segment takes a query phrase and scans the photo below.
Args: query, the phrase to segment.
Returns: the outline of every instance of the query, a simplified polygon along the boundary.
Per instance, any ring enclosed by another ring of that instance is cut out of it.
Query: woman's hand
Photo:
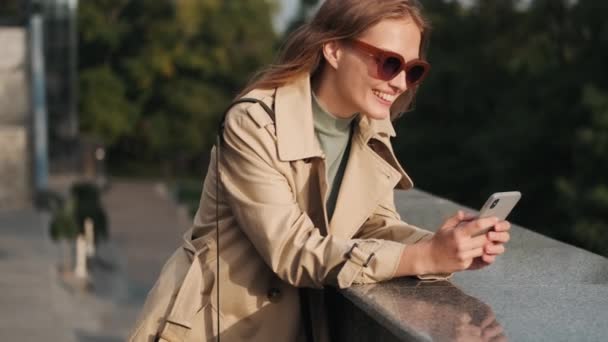
[[[504,245],[509,239],[510,222],[500,221],[495,217],[478,218],[459,210],[455,215],[447,219],[432,239],[428,241],[433,273],[450,273],[470,269],[478,269],[493,263],[496,257],[505,251]],[[494,226],[495,231],[490,231],[483,235],[475,236],[478,232]]]
[[[508,242],[510,238],[509,232],[511,225],[508,221],[499,221],[494,227],[494,229],[486,233],[486,237],[488,238],[488,243],[484,247],[484,254],[480,257],[474,259],[472,265],[467,269],[473,270],[482,268],[491,264],[495,261],[496,257],[504,253],[506,249],[504,244]]]

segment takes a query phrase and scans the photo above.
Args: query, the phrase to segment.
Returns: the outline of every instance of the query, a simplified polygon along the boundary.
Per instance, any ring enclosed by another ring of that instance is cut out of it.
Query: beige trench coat
[[[324,155],[314,133],[309,76],[274,90],[255,90],[246,96],[260,99],[276,111],[275,123],[259,104],[243,103],[233,107],[226,117],[220,167],[221,193],[216,197],[215,148],[203,187],[200,205],[192,227],[184,236],[184,243],[166,263],[156,284],[149,294],[139,320],[131,334],[130,341],[151,341],[158,335],[161,341],[203,341],[215,339],[218,307],[220,314],[221,337],[223,341],[304,341],[298,287],[321,288],[326,284],[344,288],[356,284],[379,282],[393,277],[403,250],[408,245],[430,237],[432,233],[403,222],[394,207],[393,189],[410,189],[413,183],[395,158],[390,141],[395,132],[389,120],[372,120],[362,116],[356,119],[349,157],[332,220],[328,221],[324,204],[328,191]],[[328,341],[328,335],[322,291],[310,290],[309,300],[316,341]],[[220,304],[216,300],[216,244],[215,240],[216,198],[219,204],[220,254],[220,270],[219,274]]]

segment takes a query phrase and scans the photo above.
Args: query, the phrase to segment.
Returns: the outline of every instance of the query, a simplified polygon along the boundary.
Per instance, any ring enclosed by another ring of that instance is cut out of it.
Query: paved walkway
[[[133,290],[139,290],[147,292],[153,285],[164,263],[179,245],[183,232],[190,226],[191,218],[182,210],[175,205],[167,192],[166,188],[159,183],[139,182],[113,181],[110,189],[104,197],[104,205],[109,214],[110,230],[111,238],[124,256],[124,264]]]
[[[94,284],[89,291],[81,290],[68,280],[62,279],[57,270],[57,265],[61,259],[59,246],[52,243],[48,237],[48,215],[31,210],[0,212],[0,317],[0,332],[3,340],[19,341],[112,342],[124,341],[135,320],[147,293],[152,286],[163,264],[179,243],[182,232],[188,228],[191,220],[185,212],[174,204],[163,186],[152,182],[114,181],[103,199],[109,217],[111,242],[102,245],[98,252],[102,262],[91,265],[90,274]]]
[[[66,308],[61,306],[61,300],[65,297],[66,293],[57,280],[57,276],[52,267],[54,254],[51,243],[46,239],[43,230],[47,225],[48,217],[33,210],[21,210],[17,211],[0,212],[0,295],[0,330],[3,340],[16,341],[75,341],[74,337],[69,333],[69,323],[64,320]]]

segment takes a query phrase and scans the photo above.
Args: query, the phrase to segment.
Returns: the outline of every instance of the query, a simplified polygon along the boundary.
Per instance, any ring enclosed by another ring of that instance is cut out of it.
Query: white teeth
[[[376,96],[385,101],[392,102],[393,102],[396,96],[385,93],[375,90],[373,90],[373,92]]]

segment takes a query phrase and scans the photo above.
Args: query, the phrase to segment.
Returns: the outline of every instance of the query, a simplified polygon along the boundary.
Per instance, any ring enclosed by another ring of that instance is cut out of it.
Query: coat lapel
[[[320,156],[323,154],[314,132],[314,125],[312,111],[312,101],[309,77],[307,76],[299,79],[282,87],[277,88],[275,98],[276,131],[278,143],[278,155],[280,160],[285,161],[292,161]]]
[[[384,120],[374,120],[360,114],[356,120],[347,164],[340,188],[335,209],[329,227],[329,233],[345,238],[351,238],[374,210],[382,196],[395,188],[408,189],[414,185],[395,157],[390,144],[390,138],[396,135],[392,124],[388,118]],[[275,121],[279,159],[283,161],[293,161],[309,159],[313,157],[325,158],[314,132],[310,83],[309,74],[297,80],[277,89],[274,98]],[[328,190],[322,179],[318,178],[320,194],[319,205],[324,208],[323,198]],[[319,177],[325,177],[324,159],[312,164],[320,167],[315,174]],[[367,143],[380,143],[380,149],[372,149]],[[311,175],[308,167],[306,174]]]
[[[351,238],[374,210],[380,200],[385,194],[392,190],[402,177],[400,173],[379,156],[368,146],[362,134],[355,132],[352,139],[348,162],[341,184],[334,213],[330,223],[330,234],[345,238]]]

